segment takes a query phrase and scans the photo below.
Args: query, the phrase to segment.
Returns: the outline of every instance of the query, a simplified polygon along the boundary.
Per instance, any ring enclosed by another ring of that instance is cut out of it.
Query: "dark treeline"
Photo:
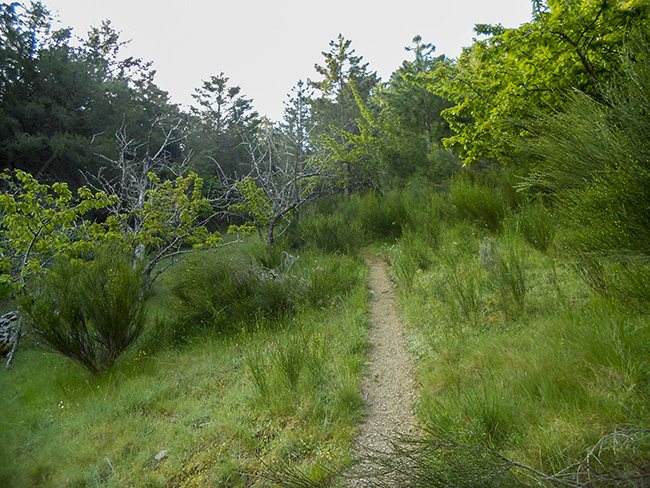
[[[383,82],[341,34],[331,42],[316,70],[321,79],[298,81],[288,96],[283,121],[273,122],[257,113],[252,102],[224,73],[215,74],[195,90],[196,106],[181,111],[156,84],[152,64],[136,58],[124,58],[120,51],[123,43],[109,21],[91,29],[86,37],[74,43],[70,29],[52,30],[50,14],[41,3],[1,5],[0,163],[4,169],[25,171],[43,183],[63,182],[74,189],[84,185],[116,195],[124,204],[114,212],[133,222],[133,210],[144,204],[149,186],[146,174],[153,172],[161,182],[195,172],[215,214],[249,232],[251,220],[261,237],[272,245],[278,225],[309,201],[344,190],[348,194],[368,187],[383,191],[415,180],[439,184],[454,172],[509,166],[519,172],[521,187],[564,210],[568,224],[585,229],[574,248],[592,251],[647,251],[645,198],[647,93],[647,2],[606,0],[591,2],[532,1],[532,21],[511,30],[498,25],[476,25],[477,33],[486,35],[454,59],[434,55],[435,47],[417,35],[406,49],[411,56]],[[623,188],[635,198],[620,195]]]
[[[72,187],[97,183],[97,175],[111,166],[109,160],[118,159],[120,150],[129,141],[128,157],[134,160],[149,157],[162,146],[167,160],[177,167],[184,164],[207,182],[206,190],[215,190],[224,177],[235,177],[248,174],[254,161],[260,158],[290,158],[303,164],[318,153],[321,160],[326,157],[345,168],[347,184],[360,186],[376,178],[367,162],[361,171],[362,162],[349,155],[350,137],[361,133],[357,120],[363,120],[361,106],[366,104],[374,116],[385,110],[387,123],[405,148],[386,147],[387,161],[394,172],[403,176],[412,172],[430,148],[448,134],[447,125],[440,116],[440,110],[447,106],[441,98],[408,81],[406,77],[426,74],[445,58],[432,56],[433,47],[416,38],[413,50],[415,60],[403,63],[388,83],[383,83],[351,46],[351,41],[341,36],[331,42],[321,65],[316,65],[322,80],[298,81],[287,98],[283,120],[274,124],[256,112],[251,100],[222,71],[206,80],[194,91],[195,105],[186,111],[171,103],[167,93],[157,86],[151,63],[139,59],[122,57],[121,50],[124,42],[109,20],[91,29],[83,39],[75,39],[70,29],[52,30],[52,16],[43,4],[2,4],[0,58],[2,82],[0,89],[0,159],[3,168],[24,170],[44,183],[65,182]],[[269,142],[274,149],[273,155],[268,152]]]
[[[76,395],[106,402],[105,385],[136,379],[135,396],[153,381],[124,357],[136,345],[180,358],[177,365],[151,361],[163,379],[175,368],[189,374],[139,403],[115,388],[119,413],[105,417],[132,442],[133,434],[118,423],[129,411],[148,423],[140,439],[147,441],[152,416],[175,429],[185,422],[199,451],[182,459],[156,445],[149,456],[130,446],[110,456],[115,463],[130,456],[131,479],[157,478],[160,486],[206,485],[204,474],[221,486],[252,486],[260,472],[288,463],[278,482],[284,486],[322,486],[338,469],[324,472],[323,460],[342,445],[345,465],[351,434],[332,436],[328,426],[343,414],[352,429],[362,405],[355,382],[365,363],[366,294],[359,252],[369,249],[388,258],[413,341],[423,435],[396,441],[393,452],[370,459],[381,468],[360,475],[378,486],[648,486],[650,380],[648,306],[650,302],[650,5],[648,0],[533,0],[531,21],[516,28],[477,24],[478,39],[455,60],[436,54],[434,46],[418,34],[389,80],[381,80],[342,34],[332,40],[315,65],[318,79],[298,80],[287,96],[283,120],[273,122],[256,111],[252,101],[226,73],[216,71],[194,91],[195,106],[183,111],[157,85],[151,63],[121,55],[122,41],[108,20],[78,41],[68,29],[53,31],[51,16],[42,4],[0,4],[0,309],[22,311],[28,338],[84,366],[102,385],[100,398],[81,375]],[[65,370],[40,366],[52,358],[29,353],[15,369],[37,394],[15,395],[21,383],[11,384],[2,400],[13,406],[6,429],[18,442],[1,443],[12,463],[1,479],[75,479],[30,459],[52,428],[66,430],[65,439],[78,439],[49,414],[56,402],[36,403],[35,416],[23,404],[60,393]],[[58,471],[56,451],[95,471],[87,486],[105,486],[121,474],[97,446],[98,435],[81,423],[97,465],[79,461],[58,446],[41,454]],[[172,399],[203,409],[182,422],[158,405]],[[232,351],[231,379],[221,382],[220,355],[202,345],[205,338],[216,351]],[[211,393],[173,394],[204,375]],[[239,418],[203,400],[226,400],[229,386],[239,391],[223,409],[242,409]],[[311,481],[291,463],[312,462],[318,481]],[[344,367],[331,361],[337,350],[360,356]],[[317,424],[324,441],[318,448],[303,432]],[[197,354],[203,373],[195,374],[185,354]],[[237,455],[230,467],[221,465],[228,448]],[[229,434],[220,422],[225,417],[237,426]],[[240,381],[253,384],[258,393],[247,395]],[[222,246],[225,227],[236,242]],[[271,429],[292,410],[297,417]],[[219,253],[181,254],[220,247]],[[90,402],[94,426],[100,409]],[[286,446],[280,443],[284,431],[292,433]],[[312,407],[296,406],[300,394]],[[162,430],[165,444],[175,436]],[[11,345],[10,364],[20,337]]]

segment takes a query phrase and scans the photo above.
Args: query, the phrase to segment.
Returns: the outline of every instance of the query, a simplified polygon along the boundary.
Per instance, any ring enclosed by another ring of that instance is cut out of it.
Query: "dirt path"
[[[380,257],[371,256],[367,258],[370,269],[369,286],[373,295],[370,307],[370,317],[372,324],[369,334],[369,339],[373,346],[367,371],[362,386],[362,394],[367,403],[365,421],[362,425],[355,446],[355,453],[360,456],[369,451],[387,452],[390,448],[390,438],[398,434],[411,433],[415,427],[416,421],[413,411],[413,398],[415,391],[415,385],[410,358],[404,343],[405,339],[405,332],[395,306],[395,293],[387,272],[387,265]],[[348,482],[349,487],[365,486],[363,479]]]

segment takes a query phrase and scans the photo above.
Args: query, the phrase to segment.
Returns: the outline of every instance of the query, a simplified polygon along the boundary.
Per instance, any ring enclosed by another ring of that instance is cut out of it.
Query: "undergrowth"
[[[367,350],[365,272],[360,260],[311,252],[298,255],[290,273],[270,269],[253,257],[242,258],[241,250],[228,249],[221,254],[206,253],[178,264],[161,282],[172,289],[158,288],[148,307],[152,319],[137,343],[103,373],[94,376],[62,357],[34,348],[23,348],[12,370],[0,373],[1,399],[0,485],[4,487],[47,486],[122,487],[271,486],[266,473],[275,464],[290,463],[323,482],[332,476],[322,465],[348,462],[351,439],[363,405],[357,387]]]
[[[207,252],[177,264],[147,304],[152,320],[138,341],[105,373],[90,377],[81,369],[50,354],[31,349],[18,358],[15,370],[1,375],[4,442],[0,443],[0,483],[4,486],[331,486],[340,473],[367,480],[371,487],[395,482],[404,487],[445,486],[647,486],[650,455],[650,378],[649,265],[644,253],[565,252],[576,240],[539,196],[515,191],[513,172],[491,171],[475,174],[457,174],[449,186],[427,194],[420,185],[381,195],[375,192],[331,200],[306,210],[283,238],[285,247],[250,246],[247,251],[227,249],[216,258]],[[395,439],[393,450],[351,467],[349,449],[363,403],[358,386],[367,351],[365,269],[356,254],[367,246],[389,258],[420,386],[416,407],[423,428],[417,436]]]
[[[441,237],[437,245],[428,247],[426,265],[410,249],[416,239],[426,238],[416,230],[405,230],[405,238],[385,250],[393,262],[393,277],[401,289],[401,308],[412,333],[411,346],[417,361],[417,377],[422,386],[417,409],[426,432],[419,437],[397,440],[392,453],[374,458],[377,468],[365,474],[377,484],[396,478],[402,486],[646,486],[650,453],[648,429],[650,389],[650,323],[648,319],[647,264],[643,256],[571,255],[562,252],[565,233],[558,236],[549,212],[537,201],[513,206],[503,199],[503,190],[485,181],[458,177],[450,190],[454,207],[441,213]],[[459,223],[456,212],[466,219]]]

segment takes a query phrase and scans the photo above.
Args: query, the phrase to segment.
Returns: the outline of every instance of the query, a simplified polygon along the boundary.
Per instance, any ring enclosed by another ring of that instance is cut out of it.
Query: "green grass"
[[[395,456],[410,458],[424,471],[411,473],[412,479],[429,479],[412,486],[438,486],[439,479],[460,486],[473,486],[472,472],[498,473],[502,462],[508,459],[547,474],[559,473],[585,458],[588,449],[617,430],[647,428],[650,411],[650,322],[647,312],[645,268],[639,265],[632,274],[606,264],[598,268],[600,279],[614,290],[608,294],[599,293],[576,272],[574,264],[551,246],[540,246],[521,235],[505,231],[486,239],[481,227],[446,222],[439,248],[427,269],[421,269],[407,285],[394,268],[396,282],[401,285],[400,304],[412,334],[412,351],[417,359],[417,374],[421,387],[417,411],[428,431],[413,452],[406,441],[403,452],[397,450],[386,463],[395,465]],[[625,459],[603,456],[602,471],[612,474],[650,456],[647,444],[639,434]],[[551,486],[555,485],[525,469],[513,468],[518,480]],[[402,241],[388,251],[397,265],[404,260]],[[476,456],[471,466],[451,454],[463,452],[466,459]],[[484,481],[486,487],[514,481]],[[621,289],[636,290],[622,299]],[[446,456],[436,449],[441,445],[447,446]]]
[[[650,461],[650,338],[648,261],[640,255],[611,260],[595,254],[569,257],[562,251],[567,229],[555,228],[540,203],[524,205],[522,197],[508,189],[508,177],[497,182],[482,179],[458,179],[451,198],[402,191],[383,197],[374,193],[332,203],[325,213],[306,211],[294,234],[294,249],[231,246],[218,254],[201,253],[164,274],[148,303],[151,323],[140,338],[108,371],[95,377],[59,356],[27,348],[18,356],[13,370],[0,372],[1,408],[0,486],[152,486],[333,486],[332,472],[350,463],[350,447],[363,405],[358,388],[369,346],[366,340],[367,272],[360,258],[346,254],[372,241],[371,251],[384,253],[390,260],[420,389],[416,407],[424,433],[397,443],[394,451],[378,460],[404,486],[556,486],[559,481],[583,487],[590,475],[613,485],[603,477],[631,476]],[[378,208],[378,221],[373,223],[371,208]],[[585,459],[600,472],[588,471]],[[153,460],[162,450],[168,453],[158,461]],[[468,213],[458,220],[462,204]],[[387,480],[377,471],[377,484]]]
[[[535,197],[529,199],[513,190],[514,174],[501,173],[456,177],[448,192],[429,198],[424,194],[401,193],[409,213],[398,239],[374,241],[373,249],[386,255],[392,264],[391,275],[400,292],[400,308],[410,330],[409,344],[416,363],[416,376],[421,387],[416,408],[424,428],[420,435],[399,440],[391,453],[374,459],[380,467],[368,475],[379,485],[397,479],[400,486],[417,488],[435,486],[556,486],[563,483],[584,487],[590,482],[615,487],[623,480],[633,484],[650,460],[650,320],[648,314],[648,263],[643,256],[631,255],[611,260],[602,255],[568,255],[563,246],[569,236]],[[319,486],[291,469],[279,478],[283,486]]]
[[[349,449],[362,404],[358,391],[358,383],[368,349],[366,341],[366,305],[368,296],[361,262],[338,257],[345,269],[359,278],[324,298],[321,289],[319,306],[303,305],[277,316],[256,315],[228,334],[198,333],[176,345],[165,339],[148,348],[156,333],[148,329],[135,348],[129,349],[109,371],[94,377],[61,356],[28,348],[21,350],[12,370],[0,372],[2,419],[0,423],[3,441],[0,445],[0,485],[4,487],[43,486],[113,487],[132,486],[271,486],[264,473],[276,465],[289,464],[323,480],[331,476],[322,466],[333,462],[344,464],[349,458]],[[331,257],[311,254],[301,262],[301,280],[319,266],[333,266]],[[159,307],[170,299],[167,291],[160,287],[150,307],[159,311],[158,325],[172,319],[173,311]],[[162,450],[168,452],[159,462],[154,459]]]

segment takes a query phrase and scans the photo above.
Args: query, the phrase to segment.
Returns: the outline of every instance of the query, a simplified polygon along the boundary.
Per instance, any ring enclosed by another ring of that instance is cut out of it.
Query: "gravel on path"
[[[406,334],[395,305],[395,293],[387,271],[387,264],[379,257],[370,255],[367,259],[370,270],[369,287],[373,295],[370,305],[370,313],[371,327],[369,333],[369,340],[373,347],[361,390],[366,403],[365,417],[354,446],[355,455],[362,459],[366,453],[388,452],[391,447],[391,440],[399,435],[413,433],[417,423],[413,410],[413,400],[415,393],[415,383],[411,360],[405,344]],[[370,486],[368,480],[357,478],[349,480],[347,486],[352,487]],[[371,466],[360,464],[353,470],[363,472]]]

